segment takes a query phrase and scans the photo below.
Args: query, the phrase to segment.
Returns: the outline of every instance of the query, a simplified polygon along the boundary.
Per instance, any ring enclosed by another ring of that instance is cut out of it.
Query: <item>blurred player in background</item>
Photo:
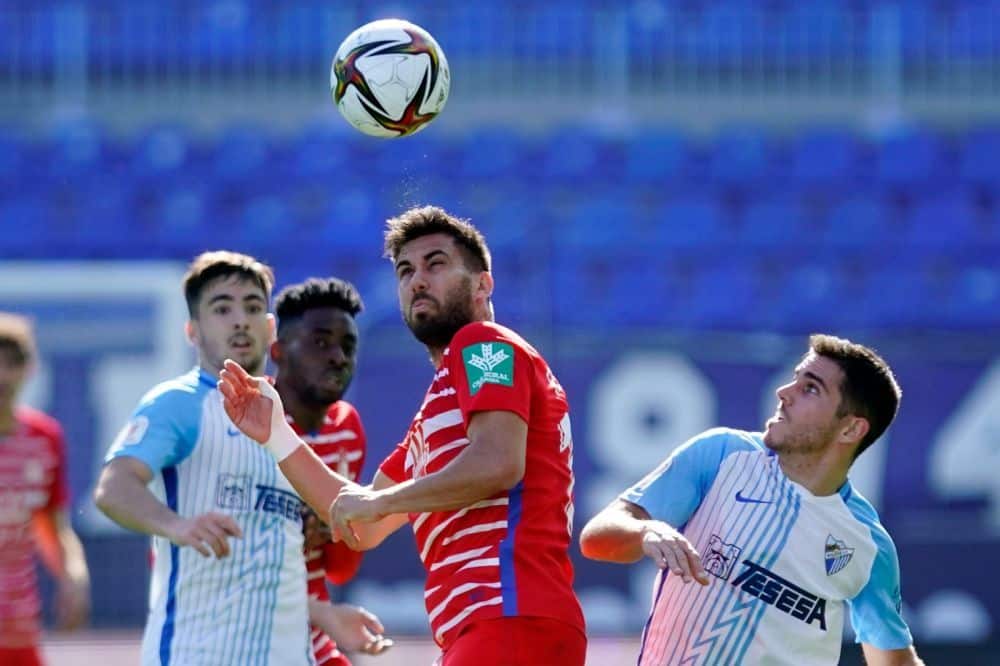
[[[282,400],[288,423],[330,468],[352,481],[358,480],[365,461],[366,440],[360,417],[353,405],[341,399],[353,379],[359,340],[355,317],[363,308],[362,299],[352,284],[335,278],[313,279],[286,288],[276,297],[277,339],[271,346],[271,358],[276,368],[275,387]],[[339,649],[377,654],[392,643],[382,637],[384,629],[375,617],[362,609],[346,604],[331,604],[326,580],[341,585],[354,578],[360,566],[361,554],[340,543],[331,543],[329,529],[311,511],[307,511],[305,548],[312,644],[318,666],[350,666],[350,661]]]
[[[580,539],[584,556],[627,564],[649,556],[661,570],[656,582],[652,611],[643,634],[640,665],[748,663],[837,664],[840,656],[845,603],[868,665],[919,665],[909,630],[900,615],[899,567],[894,545],[871,505],[851,485],[846,476],[854,460],[884,432],[896,415],[901,392],[889,366],[871,349],[834,336],[814,335],[790,382],[777,389],[778,407],[762,434],[719,428],[698,435],[673,452],[662,464],[586,524]]]
[[[491,258],[483,236],[471,225],[435,207],[414,208],[389,221],[385,248],[395,267],[402,316],[416,338],[426,346],[435,369],[433,380],[404,440],[382,464],[371,487],[362,487],[329,470],[285,423],[279,397],[265,381],[253,379],[235,363],[227,362],[220,385],[232,420],[273,453],[283,470],[317,512],[329,508],[333,533],[356,548],[371,549],[410,519],[427,576],[425,600],[434,638],[443,650],[441,661],[445,666],[517,664],[583,666],[586,648],[583,614],[572,588],[573,571],[568,555],[572,526],[572,441],[565,393],[541,356],[516,333],[493,322]]]
[[[39,411],[17,404],[18,396],[35,363],[36,345],[29,320],[17,315],[0,312],[0,663],[4,666],[31,666],[42,664],[39,652],[41,605],[36,579],[34,555],[37,550],[56,582],[55,611],[59,627],[69,629],[77,628],[87,620],[90,600],[89,575],[82,545],[72,527],[66,510],[70,503],[66,477],[66,455],[62,429],[55,420]]]
[[[191,264],[182,284],[190,316],[185,333],[197,352],[197,366],[188,373],[155,386],[140,401],[132,418],[109,449],[94,495],[99,509],[125,528],[152,535],[154,556],[149,610],[142,647],[142,664],[313,664],[309,635],[301,512],[303,505],[268,455],[235,427],[223,411],[216,385],[223,360],[229,357],[254,374],[264,372],[265,358],[274,333],[274,318],[267,310],[274,279],[271,269],[252,257],[224,250],[200,254]]]

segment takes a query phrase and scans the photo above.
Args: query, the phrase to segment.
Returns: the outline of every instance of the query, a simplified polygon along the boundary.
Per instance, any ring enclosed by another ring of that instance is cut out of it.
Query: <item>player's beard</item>
[[[473,321],[472,284],[471,279],[463,279],[461,283],[448,292],[443,302],[432,299],[438,306],[438,310],[435,314],[425,313],[416,316],[403,312],[404,320],[418,341],[433,349],[441,349],[448,345],[457,331],[467,324]]]
[[[780,439],[765,434],[764,443],[769,449],[779,454],[812,454],[827,448],[832,439],[836,429],[836,423],[827,427],[815,426],[807,428],[803,431],[791,433],[786,432]]]

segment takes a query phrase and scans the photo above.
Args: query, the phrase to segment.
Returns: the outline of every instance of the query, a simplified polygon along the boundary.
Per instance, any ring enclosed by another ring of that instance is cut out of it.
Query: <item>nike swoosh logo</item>
[[[232,428],[233,427],[227,427],[227,434],[230,436],[234,437],[242,435],[242,433],[240,430]]]
[[[735,497],[736,501],[744,503],[765,504],[769,504],[774,502],[770,500],[765,500],[745,497],[741,493],[741,491],[737,491]]]

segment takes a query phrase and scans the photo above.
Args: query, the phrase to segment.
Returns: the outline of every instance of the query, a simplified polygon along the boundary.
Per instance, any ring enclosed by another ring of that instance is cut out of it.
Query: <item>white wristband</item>
[[[271,431],[269,439],[264,443],[264,447],[268,450],[278,463],[282,461],[294,452],[302,443],[286,420],[280,398],[274,387],[265,378],[256,378],[261,393],[272,400]]]
[[[299,438],[283,419],[276,427],[272,427],[272,435],[264,445],[265,447],[278,463],[280,463],[294,452],[302,443]]]

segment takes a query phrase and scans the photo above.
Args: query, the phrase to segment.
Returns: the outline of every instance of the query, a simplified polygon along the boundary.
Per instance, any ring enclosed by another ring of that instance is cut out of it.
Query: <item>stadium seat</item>
[[[729,258],[705,266],[694,275],[692,291],[686,309],[686,317],[693,328],[705,330],[738,328],[745,327],[747,322],[754,320],[753,310],[756,304],[757,288],[753,263],[741,258]]]
[[[270,161],[272,148],[270,132],[264,127],[255,125],[241,125],[228,128],[211,146],[211,174],[220,184],[243,187],[253,184],[258,181],[269,182],[274,165]]]
[[[567,126],[558,130],[545,141],[540,163],[536,172],[538,177],[549,182],[578,184],[581,180],[596,179],[598,175],[606,170],[612,170],[607,161],[607,152],[609,148],[606,142],[590,128],[579,126]]]
[[[857,180],[860,157],[860,148],[855,134],[846,128],[829,127],[806,130],[793,143],[789,176],[793,186],[804,189],[821,188],[839,190],[844,189]]]
[[[797,247],[814,236],[814,225],[807,207],[803,201],[794,196],[775,196],[749,202],[743,210],[737,230],[736,237],[740,243],[752,247]]]
[[[720,204],[714,197],[679,198],[669,201],[660,208],[655,215],[653,221],[655,228],[648,240],[661,246],[674,247],[692,247],[709,246],[730,241],[730,225]]]
[[[489,127],[469,133],[460,144],[458,151],[459,174],[471,180],[476,179],[508,178],[517,170],[521,168],[526,158],[527,150],[523,136],[514,129],[503,127]]]
[[[558,226],[556,232],[560,241],[573,247],[594,250],[602,248],[627,247],[643,243],[643,235],[638,231],[642,226],[641,214],[627,190],[616,190],[596,197],[586,197]]]
[[[946,302],[948,309],[948,322],[958,328],[978,328],[989,327],[995,329],[1000,326],[1000,272],[995,265],[970,266],[960,271],[953,282],[952,291]]]
[[[625,144],[625,174],[628,181],[640,184],[650,184],[662,187],[678,183],[686,177],[690,150],[687,140],[680,131],[650,129],[639,131],[632,135]]]
[[[985,188],[995,188],[1000,187],[1000,162],[997,158],[1000,153],[1000,126],[991,126],[972,130],[964,135],[962,142],[959,170],[962,183]]]
[[[769,184],[769,179],[773,176],[768,141],[763,130],[751,127],[741,127],[724,130],[716,139],[710,159],[709,172],[712,183],[727,187],[738,187],[744,189],[756,189],[760,186]]]
[[[906,192],[913,192],[932,185],[939,187],[948,181],[942,167],[943,162],[942,149],[939,138],[930,131],[912,128],[895,132],[880,140],[876,166],[876,176],[879,183],[885,186]]]
[[[46,258],[46,250],[49,250],[52,233],[48,227],[52,220],[45,201],[41,195],[28,195],[15,197],[0,197],[0,228],[7,230],[17,229],[17,233],[0,233],[0,257],[8,259],[33,258]]]
[[[194,158],[194,152],[189,132],[183,126],[175,124],[163,124],[148,128],[138,139],[132,147],[129,162],[129,175],[141,182],[156,181],[161,187],[164,182],[177,177],[189,168]]]
[[[905,241],[931,250],[941,247],[974,247],[980,240],[980,229],[979,212],[970,197],[962,191],[932,196],[915,202],[906,220]]]
[[[351,170],[347,167],[351,164],[352,148],[356,141],[354,133],[349,133],[349,128],[335,126],[331,123],[313,123],[303,128],[292,137],[286,145],[291,176],[296,179],[327,178],[331,186],[347,178]]]
[[[861,248],[895,244],[897,236],[893,210],[884,198],[876,194],[859,194],[832,205],[828,213],[821,238],[823,243],[835,247]]]

